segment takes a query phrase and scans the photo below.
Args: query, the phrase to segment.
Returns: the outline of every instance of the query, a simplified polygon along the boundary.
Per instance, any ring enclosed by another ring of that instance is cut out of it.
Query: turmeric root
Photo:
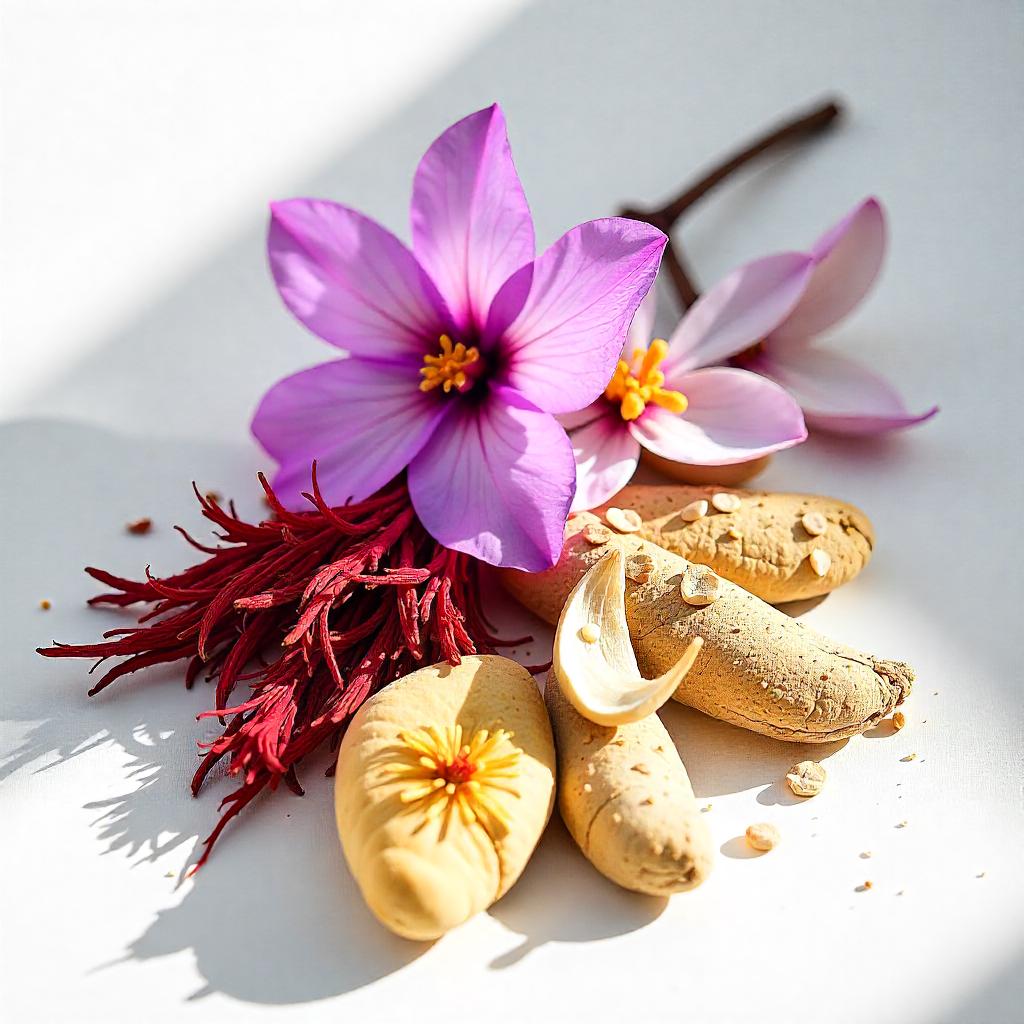
[[[827,742],[859,734],[891,712],[909,694],[914,674],[907,664],[875,658],[825,638],[728,580],[719,579],[713,601],[700,605],[686,603],[681,586],[688,561],[635,535],[594,530],[600,520],[586,512],[571,519],[561,558],[555,567],[537,575],[502,569],[502,584],[524,605],[549,622],[556,623],[567,596],[584,573],[614,545],[622,549],[628,565],[651,562],[653,567],[626,582],[626,616],[640,671],[647,678],[660,676],[676,664],[695,636],[704,639],[703,650],[674,698],[716,718],[774,738],[807,743]],[[601,542],[587,541],[584,530]]]
[[[696,887],[707,877],[712,864],[711,837],[697,807],[687,774],[669,735],[656,714],[618,728],[597,725],[582,717],[565,697],[552,671],[546,681],[545,697],[554,727],[558,764],[558,805],[564,822],[582,852],[603,875],[624,888],[652,895],[665,896]]]
[[[690,561],[710,566],[716,573],[771,603],[801,600],[826,594],[854,578],[870,560],[875,533],[868,517],[856,507],[833,498],[809,494],[764,492],[718,486],[630,485],[612,499],[611,506],[637,512],[642,522],[638,535]],[[601,517],[609,510],[607,505],[593,513]]]

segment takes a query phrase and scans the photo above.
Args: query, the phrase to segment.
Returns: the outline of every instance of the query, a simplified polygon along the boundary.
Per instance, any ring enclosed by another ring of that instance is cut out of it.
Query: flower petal
[[[572,512],[598,507],[629,483],[638,465],[640,446],[619,415],[609,407],[609,411],[596,420],[570,434],[576,465],[576,493],[571,506]]]
[[[411,357],[421,360],[425,351],[434,349],[440,334],[447,330],[450,318],[436,289],[407,248],[385,228],[354,210],[325,200],[297,199],[273,203],[268,245],[270,266],[285,306],[317,336],[355,355],[381,359]]]
[[[797,444],[806,439],[807,433],[799,406],[782,388],[756,374],[733,368],[708,368],[679,376],[672,384],[686,394],[690,404],[684,414],[678,415],[651,405],[631,426],[634,436],[655,454],[675,461],[704,465],[728,465],[748,461]]]
[[[805,254],[791,252],[772,255],[746,264],[731,273],[702,296],[684,316],[669,340],[670,352],[663,366],[667,375],[671,370],[682,371],[722,362],[758,342],[776,328],[795,306],[807,285],[814,267],[813,259]]]
[[[469,335],[483,328],[493,296],[514,272],[534,259],[534,230],[527,201],[512,160],[503,113],[497,104],[468,116],[448,129],[431,145],[418,166],[414,180],[411,215],[414,252],[445,297],[459,330]]]
[[[659,231],[645,224],[621,218],[608,218],[584,223],[566,233],[538,259],[512,276],[495,299],[484,338],[500,348],[504,363],[503,380],[539,408],[552,413],[572,412],[589,404],[601,394],[610,379],[635,312],[652,285],[667,238]]]
[[[780,338],[809,338],[822,332],[849,314],[865,296],[875,281],[883,262],[886,245],[886,228],[884,212],[877,198],[869,198],[860,204],[817,240],[811,252],[816,264],[813,274],[804,294],[794,309],[774,333]]]
[[[565,521],[574,492],[575,468],[570,441],[555,419],[532,406],[508,389],[495,389],[483,403],[460,402],[454,413],[442,423],[409,468],[408,481],[413,504],[424,526],[440,543],[494,565],[537,571],[550,567],[560,555]]]
[[[657,307],[657,288],[654,284],[639,305],[628,330],[623,352],[630,356],[634,348],[647,348],[652,340],[655,326]]]
[[[326,500],[335,505],[368,497],[398,474],[421,449],[452,405],[437,394],[420,392],[416,368],[352,357],[309,368],[276,383],[263,398],[252,420],[252,431],[264,449],[282,464],[274,480],[275,490],[289,508],[304,508],[301,492],[310,488],[312,460],[318,460],[318,482]]]
[[[789,391],[803,408],[807,422],[811,427],[835,433],[857,435],[878,433],[911,426],[931,418],[939,410],[937,405],[918,415],[908,412],[898,392],[883,378],[844,356],[808,345],[776,348],[770,342],[765,351],[749,364],[751,369],[776,381]]]

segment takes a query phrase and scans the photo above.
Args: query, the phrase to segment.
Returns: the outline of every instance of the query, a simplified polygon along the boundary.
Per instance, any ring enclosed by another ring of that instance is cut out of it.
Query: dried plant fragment
[[[893,730],[898,731],[902,730],[906,724],[906,718],[903,712],[898,711],[893,714],[891,719]]]
[[[147,517],[143,517],[126,524],[126,531],[131,534],[136,535],[144,535],[151,532],[153,524],[151,519]]]
[[[631,581],[639,583],[646,583],[649,579],[654,570],[654,561],[649,555],[639,553],[628,556],[626,563],[626,575]]]
[[[638,513],[631,509],[622,509],[610,506],[605,513],[605,519],[615,530],[621,533],[634,533],[639,531],[643,525],[642,520]]]
[[[793,766],[787,774],[786,779],[793,793],[802,797],[812,797],[817,795],[821,792],[827,777],[826,771],[820,763],[810,760],[805,760]]]

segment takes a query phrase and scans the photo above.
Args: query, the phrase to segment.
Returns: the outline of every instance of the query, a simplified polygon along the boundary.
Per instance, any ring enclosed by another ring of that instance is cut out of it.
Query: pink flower
[[[412,252],[378,223],[349,208],[325,200],[299,199],[274,204],[268,244],[270,264],[281,296],[292,313],[320,338],[348,352],[348,357],[308,369],[277,383],[264,397],[253,419],[253,433],[280,465],[274,488],[292,507],[300,507],[314,458],[324,499],[333,505],[368,497],[407,468],[409,493],[421,523],[439,543],[497,565],[538,571],[556,561],[576,479],[571,446],[554,414],[581,409],[600,395],[610,377],[628,325],[656,273],[666,237],[647,225],[613,217],[575,227],[536,259],[533,224],[511,156],[503,115],[496,105],[454,124],[431,145],[415,173],[412,200]]]
[[[734,362],[780,383],[800,402],[810,427],[841,434],[862,435],[903,428],[925,421],[938,411],[937,405],[918,415],[908,412],[899,394],[881,377],[842,355],[814,347],[815,338],[849,314],[870,290],[882,265],[886,242],[885,214],[878,200],[869,197],[818,239],[808,255],[815,265],[801,297],[787,317],[752,349],[722,353]]]
[[[655,309],[654,289],[643,301],[633,321],[617,368],[603,395],[586,410],[560,418],[570,433],[577,465],[577,488],[573,509],[583,509],[598,506],[627,484],[637,467],[641,446],[666,459],[700,465],[727,465],[752,460],[802,442],[807,436],[801,409],[782,387],[756,374],[736,367],[708,367],[749,346],[784,320],[803,293],[813,270],[813,261],[806,255],[791,253],[767,257],[736,270],[698,300],[682,319],[668,341],[651,339]]]

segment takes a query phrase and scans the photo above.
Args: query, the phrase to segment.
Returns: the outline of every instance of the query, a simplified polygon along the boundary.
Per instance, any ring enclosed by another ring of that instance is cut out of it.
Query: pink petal
[[[748,263],[734,271],[702,296],[684,316],[669,340],[670,352],[663,367],[667,374],[670,370],[683,371],[722,362],[760,341],[776,328],[796,305],[807,286],[814,266],[811,256],[793,252],[773,255]]]
[[[280,498],[291,508],[306,507],[300,493],[310,488],[312,460],[318,460],[318,481],[325,498],[333,505],[368,497],[398,474],[421,449],[452,404],[436,394],[419,392],[417,366],[380,363],[353,357],[309,368],[279,382],[264,396],[253,418],[252,431],[263,447],[282,465],[273,481]]]
[[[495,299],[485,334],[500,350],[504,361],[504,381],[541,409],[554,413],[573,411],[591,403],[602,393],[612,374],[632,318],[654,279],[667,238],[660,231],[642,223],[619,218],[590,221],[569,231],[531,265],[512,276]]]
[[[438,292],[406,247],[382,226],[353,210],[325,200],[297,199],[274,203],[268,241],[269,262],[279,291],[287,307],[302,323],[321,338],[355,355],[386,359],[410,356],[421,359],[426,350],[434,351],[439,336],[447,329],[449,318]]]
[[[690,401],[687,410],[680,416],[650,404],[641,417],[631,425],[633,433],[640,443],[662,457],[681,462],[704,465],[728,465],[755,459],[802,442],[807,434],[799,406],[782,388],[749,371],[731,368],[711,368],[694,371],[679,377],[672,386],[682,391]]]
[[[765,352],[750,364],[750,368],[776,381],[789,391],[802,407],[808,424],[814,428],[842,434],[873,434],[906,427],[925,421],[939,411],[936,405],[921,414],[909,413],[897,391],[884,379],[844,356],[808,345],[777,348],[770,343]]]
[[[574,490],[575,468],[570,441],[553,417],[534,408],[513,392],[496,388],[484,403],[460,402],[455,414],[445,419],[409,468],[408,481],[413,504],[424,526],[440,543],[494,565],[539,571],[553,565],[561,551],[564,526]]]
[[[657,310],[657,288],[654,284],[641,302],[634,316],[629,328],[625,345],[623,351],[628,357],[635,348],[646,348],[650,343],[653,337]]]
[[[870,198],[864,201],[829,230],[814,244],[811,254],[817,264],[806,291],[794,310],[776,330],[778,338],[810,338],[829,328],[851,312],[870,290],[881,268],[886,246],[886,228],[884,212],[877,199]]]
[[[621,417],[609,407],[608,412],[570,435],[576,464],[576,492],[571,508],[572,512],[598,507],[628,484],[636,469],[639,460],[640,446]]]
[[[431,145],[418,166],[414,182],[411,213],[414,252],[442,292],[460,330],[465,336],[483,328],[493,296],[513,272],[534,259],[534,230],[526,198],[512,160],[503,113],[497,104],[468,116],[448,129]]]

